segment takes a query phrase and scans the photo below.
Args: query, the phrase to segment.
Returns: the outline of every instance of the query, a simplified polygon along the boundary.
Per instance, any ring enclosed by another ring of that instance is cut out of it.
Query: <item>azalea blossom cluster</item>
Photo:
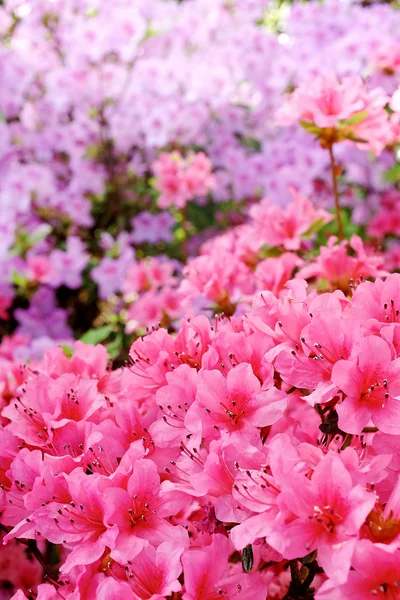
[[[384,185],[381,172],[396,166],[393,142],[398,126],[398,112],[388,121],[382,105],[398,86],[400,77],[392,49],[396,47],[399,15],[391,6],[363,6],[336,2],[296,4],[289,9],[264,0],[195,0],[195,4],[148,0],[130,1],[78,0],[71,2],[5,0],[0,7],[2,94],[0,101],[0,232],[0,314],[9,333],[29,334],[37,347],[76,337],[110,318],[112,312],[123,307],[123,285],[130,267],[150,254],[184,261],[217,231],[231,227],[239,210],[265,196],[284,207],[291,199],[289,187],[310,197],[317,196],[329,207],[332,202],[327,153],[299,126],[279,127],[274,117],[282,103],[282,94],[319,73],[321,91],[343,78],[342,88],[354,87],[351,109],[361,121],[352,124],[352,135],[372,137],[370,145],[355,144],[339,150],[346,165],[346,188],[359,223],[366,223],[379,206]],[[165,321],[179,317],[167,289],[165,296]],[[380,163],[369,158],[366,147],[383,153]],[[368,188],[368,200],[361,203],[355,189]],[[47,325],[52,319],[65,323],[61,332]],[[90,296],[92,311],[82,310]],[[203,219],[205,205],[212,218]],[[322,73],[333,68],[337,76]],[[144,315],[136,319],[141,328]],[[44,318],[38,308],[44,304]]]
[[[0,600],[328,600],[400,599],[400,278],[399,146],[400,134],[399,14],[389,5],[368,6],[332,1],[277,5],[260,0],[195,0],[191,2],[76,0],[66,3],[47,0],[5,0],[0,7],[0,70],[6,92],[0,99],[0,334]]]
[[[52,565],[44,564],[47,583],[40,585],[40,569],[36,569],[37,598],[128,598],[145,600],[168,597],[198,600],[213,598],[282,598],[309,580],[317,599],[352,598],[384,591],[398,598],[400,537],[399,464],[400,415],[399,298],[400,274],[358,284],[351,299],[339,290],[318,294],[301,278],[288,281],[278,295],[266,290],[255,295],[252,308],[244,316],[211,320],[203,316],[184,319],[176,337],[161,328],[132,344],[128,367],[110,371],[105,348],[76,342],[71,348],[48,349],[43,360],[32,362],[18,373],[1,414],[4,424],[0,432],[1,518],[5,548],[31,539],[31,553],[50,543],[57,557]],[[11,583],[20,587],[13,599],[32,598],[32,574]]]
[[[205,197],[215,186],[215,180],[212,174],[212,165],[207,156],[203,153],[198,153],[190,156],[184,161],[181,155],[175,151],[171,153],[162,153],[153,165],[153,168],[156,179],[155,187],[161,192],[158,201],[158,205],[162,208],[166,208],[172,205],[182,209],[190,199]]]

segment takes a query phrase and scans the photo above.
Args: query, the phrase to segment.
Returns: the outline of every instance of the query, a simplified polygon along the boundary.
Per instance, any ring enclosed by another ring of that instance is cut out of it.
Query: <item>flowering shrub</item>
[[[35,322],[42,292],[47,297],[45,321],[64,318],[64,331],[30,327],[31,345],[46,347],[61,340],[77,338],[102,326],[110,354],[126,358],[133,337],[159,321],[171,327],[186,312],[176,291],[184,264],[213,235],[242,222],[248,209],[265,196],[274,204],[288,205],[292,188],[327,209],[333,201],[329,154],[295,124],[288,128],[279,126],[274,118],[279,109],[287,114],[286,122],[299,119],[316,133],[330,130],[335,140],[336,170],[347,169],[341,175],[342,205],[351,206],[358,224],[365,225],[373,213],[380,214],[380,197],[387,186],[380,177],[385,169],[395,182],[399,175],[392,147],[399,134],[396,93],[391,102],[392,116],[383,107],[400,82],[395,56],[399,14],[389,6],[362,6],[336,2],[296,4],[290,9],[260,0],[196,0],[196,10],[187,2],[148,0],[110,2],[81,0],[72,2],[5,0],[0,7],[2,95],[0,102],[1,179],[0,184],[0,311],[5,333],[26,332],[25,320]],[[171,257],[177,278],[173,288],[145,290],[126,296],[124,282],[131,266],[149,256]],[[282,107],[282,96],[299,84],[287,110]],[[367,149],[383,153],[379,163],[368,156]],[[349,136],[353,143],[336,144]],[[328,110],[328,120],[320,120]]]
[[[400,415],[400,364],[398,334],[400,275],[358,284],[351,299],[339,290],[318,294],[300,278],[290,280],[279,292],[259,291],[246,315],[209,321],[204,315],[183,321],[177,337],[160,328],[132,344],[129,367],[110,371],[105,348],[76,342],[71,349],[54,348],[11,378],[3,398],[1,441],[1,521],[7,545],[14,539],[32,541],[35,552],[46,542],[53,548],[54,564],[44,566],[48,583],[39,587],[39,598],[109,598],[122,591],[127,598],[177,597],[201,599],[221,595],[260,598],[288,598],[313,584],[316,598],[339,598],[384,589],[397,598],[400,521],[398,494]],[[13,364],[12,349],[3,348],[4,361]],[[29,597],[28,584],[18,580],[17,584]],[[374,571],[365,566],[374,560]],[[42,571],[36,568],[36,584]]]
[[[0,70],[4,91],[0,100],[0,319],[0,598],[6,600],[218,600],[332,600],[400,597],[400,273],[399,152],[400,125],[399,15],[391,5],[364,6],[350,3],[267,3],[263,0],[196,0],[178,3],[159,0],[74,2],[5,0],[0,7]]]

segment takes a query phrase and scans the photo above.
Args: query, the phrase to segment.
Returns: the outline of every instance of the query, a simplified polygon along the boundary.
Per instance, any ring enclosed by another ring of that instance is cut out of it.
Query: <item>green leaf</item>
[[[52,231],[52,227],[48,224],[43,224],[35,230],[32,235],[28,236],[28,242],[30,246],[32,246],[36,244],[40,241],[46,238],[51,232]]]
[[[367,140],[357,137],[351,132],[347,132],[346,135],[346,139],[348,139],[356,143],[367,143]]]
[[[321,131],[321,128],[320,128],[313,123],[308,121],[300,120],[299,122],[302,127],[308,132],[314,134],[319,135]]]
[[[117,358],[121,351],[123,343],[123,335],[120,331],[120,333],[118,333],[114,340],[107,344],[106,343],[106,348],[111,359],[113,359]]]
[[[12,271],[11,279],[12,283],[18,287],[22,288],[26,288],[28,284],[28,280],[23,276],[16,271]]]
[[[316,550],[312,552],[300,559],[300,562],[304,565],[310,564],[316,560],[317,556],[317,552]]]
[[[340,123],[341,124],[348,126],[353,126],[358,124],[362,122],[366,119],[368,115],[368,111],[359,111],[349,118],[347,119],[341,120]]]
[[[245,136],[237,133],[236,137],[243,147],[259,152],[261,151],[261,145],[260,141],[256,139],[249,136]]]
[[[74,349],[66,345],[61,345],[60,347],[63,351],[65,355],[68,359],[71,359],[74,354]]]
[[[395,164],[383,174],[383,180],[388,183],[395,183],[399,181],[400,179],[400,164]]]
[[[276,257],[279,257],[282,253],[282,252],[279,248],[271,246],[265,245],[263,245],[260,250],[258,256],[261,259]]]
[[[105,325],[95,329],[91,329],[86,332],[80,339],[81,342],[92,345],[95,345],[100,343],[107,339],[108,336],[112,333],[114,329],[112,325]]]
[[[316,219],[309,228],[302,236],[302,237],[307,238],[311,237],[311,235],[320,230],[326,223],[325,219],[321,217],[317,219]]]
[[[141,41],[145,41],[157,35],[158,33],[156,29],[153,29],[151,22],[150,21],[147,23],[147,27],[143,40]]]
[[[96,159],[98,158],[100,154],[102,149],[100,145],[92,144],[87,147],[86,152],[84,156],[84,158],[89,159]]]

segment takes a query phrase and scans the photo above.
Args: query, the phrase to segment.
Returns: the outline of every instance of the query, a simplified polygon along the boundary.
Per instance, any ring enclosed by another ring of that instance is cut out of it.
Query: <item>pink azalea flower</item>
[[[361,80],[356,77],[346,77],[340,83],[335,72],[324,72],[313,78],[312,82],[308,81],[302,84],[290,97],[279,113],[278,122],[287,125],[292,123],[298,119],[306,120],[314,123],[319,127],[335,127],[338,121],[347,119],[364,108],[362,93],[363,89]]]
[[[72,551],[68,556],[61,569],[63,573],[67,573],[78,565],[90,565],[99,559],[107,548],[113,547],[118,531],[116,527],[108,527],[104,524],[105,504],[103,493],[100,486],[101,476],[94,474],[89,478],[81,469],[77,469],[65,478],[67,485],[66,493],[63,492],[64,498],[57,502],[53,501],[47,502],[44,507],[39,508],[31,515],[30,519],[34,523],[35,531],[39,531],[49,540],[56,544],[73,543]],[[59,476],[60,486],[64,477]]]
[[[218,371],[200,371],[199,376],[196,400],[188,412],[185,423],[190,430],[196,431],[199,427],[203,429],[203,435],[212,435],[213,425],[219,431],[230,433],[240,431],[244,434],[252,435],[255,427],[264,427],[277,421],[283,413],[287,405],[286,394],[273,387],[266,391],[261,390],[261,384],[254,374],[250,365],[243,363],[229,371],[226,378]]]
[[[336,244],[337,240],[335,237],[330,237],[328,241],[328,245],[320,248],[320,255],[316,260],[300,269],[297,276],[304,279],[317,278],[321,278],[329,282],[331,289],[339,289],[347,292],[352,281],[356,281],[360,278],[378,277],[388,275],[388,273],[384,268],[384,256],[379,254],[370,254],[359,236],[353,235],[348,243],[346,240]],[[350,254],[351,250],[354,255]]]
[[[380,278],[373,282],[365,282],[358,286],[352,300],[351,314],[356,318],[365,321],[365,326],[371,327],[373,330],[380,329],[383,324],[396,323],[400,322],[400,306],[397,300],[399,296],[400,284],[400,275],[396,273],[389,275],[383,282]]]
[[[299,119],[307,130],[317,135],[326,145],[345,140],[352,140],[379,154],[391,139],[391,133],[387,113],[384,108],[387,103],[388,98],[382,89],[377,89],[368,90],[359,77],[355,76],[348,76],[339,81],[336,74],[331,71],[326,71],[301,84],[288,98],[277,114],[277,122],[282,125],[290,125]]]
[[[217,534],[212,537],[211,545],[202,550],[190,550],[184,553],[182,560],[185,579],[185,592],[182,600],[217,600],[222,596],[247,600],[264,600],[267,592],[267,587],[259,574],[244,574],[241,569],[230,575],[227,570],[227,559],[229,555],[229,540],[222,535]]]
[[[375,502],[375,495],[367,492],[359,485],[354,486],[350,475],[344,466],[339,456],[330,452],[317,466],[310,481],[302,476],[294,474],[281,482],[282,488],[278,501],[283,513],[273,533],[268,538],[268,542],[287,559],[304,556],[314,550],[318,550],[317,560],[327,575],[337,583],[343,583],[347,579],[360,528]]]
[[[271,290],[277,297],[287,281],[291,279],[294,269],[302,264],[302,261],[293,253],[284,253],[278,258],[268,258],[260,262],[257,266],[255,272],[258,288],[262,290]]]
[[[182,571],[181,556],[184,550],[184,546],[178,546],[171,542],[167,541],[162,543],[156,549],[147,543],[144,548],[135,558],[133,564],[129,566],[128,575],[130,579],[131,588],[137,599],[144,600],[161,600],[175,592],[180,592],[181,586],[178,579]],[[133,575],[132,579],[130,576],[131,572]]]
[[[303,398],[311,404],[323,403],[332,399],[338,391],[338,387],[332,380],[332,370],[337,361],[349,358],[354,344],[361,338],[359,322],[320,311],[315,314],[310,323],[302,330],[300,339],[301,345],[298,345],[296,350],[289,350],[285,349],[280,353],[275,361],[275,367],[284,381],[289,385],[302,389],[307,389],[312,392]]]
[[[360,342],[348,360],[340,360],[334,366],[332,372],[332,380],[345,395],[342,403],[336,406],[339,417],[339,426],[346,432],[360,434],[370,420],[384,433],[400,434],[400,401],[397,397],[400,393],[400,357],[392,361],[392,352],[389,344],[382,339],[374,336],[368,336]]]
[[[50,261],[45,255],[41,256],[27,255],[27,275],[30,281],[36,281],[40,283],[48,283],[51,276],[52,266]]]
[[[179,152],[175,151],[170,154],[162,153],[152,165],[156,179],[155,186],[160,192],[160,196],[158,200],[158,204],[160,208],[166,208],[172,206],[182,209],[188,201],[200,197],[205,196],[212,190],[215,185],[214,177],[212,174],[212,163],[204,153],[190,154],[187,159],[184,159]]]
[[[127,490],[111,487],[105,490],[105,521],[112,529],[115,525],[118,530],[118,536],[112,549],[111,556],[123,563],[134,558],[145,547],[145,540],[157,546],[167,538],[173,540],[177,544],[186,545],[186,531],[182,528],[174,526],[165,519],[176,514],[185,504],[187,498],[184,494],[174,491],[164,491],[165,485],[161,486],[156,465],[149,458],[135,461],[132,474],[128,481]]]
[[[257,234],[261,237],[263,243],[275,247],[283,246],[287,250],[299,250],[301,243],[301,238],[310,230],[312,226],[318,223],[322,225],[331,221],[333,217],[329,213],[322,209],[315,209],[310,200],[301,194],[292,190],[293,200],[285,209],[275,204],[270,204],[267,199],[262,201],[250,209],[250,215],[254,221]]]
[[[385,546],[381,544],[374,544],[366,540],[362,540],[357,543],[352,561],[353,570],[349,572],[348,579],[338,587],[335,582],[328,581],[322,585],[316,596],[316,600],[355,600],[369,600],[373,598],[390,598],[397,600],[400,596],[399,565],[400,549],[396,547]]]

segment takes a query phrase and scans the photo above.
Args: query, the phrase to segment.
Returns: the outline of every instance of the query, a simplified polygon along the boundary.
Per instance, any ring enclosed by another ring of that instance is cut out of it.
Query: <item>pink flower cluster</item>
[[[0,509],[5,545],[20,539],[31,540],[36,549],[49,542],[58,548],[58,560],[45,585],[39,585],[37,598],[89,599],[118,597],[146,600],[169,597],[191,600],[207,600],[221,596],[249,599],[282,598],[291,584],[290,573],[300,559],[315,579],[316,599],[366,597],[383,589],[397,598],[399,584],[400,522],[399,484],[400,428],[400,370],[399,317],[400,274],[357,285],[351,300],[338,290],[318,295],[301,279],[290,280],[278,295],[266,291],[255,295],[252,309],[243,317],[217,318],[213,323],[203,316],[183,320],[179,333],[175,336],[160,328],[131,345],[129,366],[111,372],[105,349],[76,342],[70,350],[58,348],[47,351],[43,360],[28,366],[10,390],[2,415],[5,423],[0,432]],[[21,580],[15,600],[30,594]]]
[[[286,102],[278,111],[277,122],[283,125],[289,125],[299,119],[305,129],[315,134],[321,139],[321,143],[327,145],[344,140],[350,140],[365,146],[377,154],[381,153],[385,146],[392,141],[393,135],[389,120],[389,116],[384,107],[388,103],[389,98],[383,89],[377,88],[368,90],[359,76],[348,76],[339,81],[335,72],[325,71],[301,84],[289,97]]]
[[[34,298],[42,289],[53,294],[54,320],[63,312],[76,337],[99,322],[107,321],[110,304],[114,307],[130,264],[148,254],[165,254],[177,258],[183,229],[190,249],[199,245],[196,235],[208,237],[232,224],[227,214],[233,202],[236,211],[264,197],[284,207],[290,200],[290,187],[330,207],[331,203],[327,155],[300,127],[277,128],[273,118],[287,89],[311,89],[313,118],[361,119],[351,125],[351,133],[369,142],[346,144],[346,171],[343,183],[348,192],[354,185],[370,191],[361,204],[357,194],[351,195],[350,206],[357,206],[357,220],[365,224],[372,212],[379,212],[383,170],[396,164],[395,153],[384,144],[400,140],[398,111],[388,120],[382,104],[400,84],[396,60],[399,14],[391,5],[361,6],[357,3],[315,2],[278,7],[260,0],[232,0],[227,8],[225,0],[193,0],[196,4],[153,0],[114,0],[51,2],[46,0],[4,0],[0,8],[1,67],[3,92],[0,101],[0,313],[9,334],[16,328],[21,304],[26,318],[38,319]],[[202,220],[202,211],[186,211],[193,221],[184,222],[181,213],[189,199],[202,206],[206,197],[208,209],[222,212],[222,219]],[[90,297],[93,309],[83,321],[82,299]],[[382,152],[382,162],[373,161],[361,148]],[[270,17],[280,26],[274,31],[259,25]],[[169,207],[160,213],[160,204]]]
[[[161,324],[167,327],[175,320],[182,315],[182,309],[180,303],[180,295],[177,288],[179,281],[180,263],[163,257],[155,257],[141,260],[130,266],[123,283],[122,290],[128,308],[126,316],[126,331],[129,333],[146,327],[150,328]]]
[[[385,598],[400,599],[400,292],[399,207],[400,74],[397,43],[399,16],[391,5],[367,7],[347,2],[277,4],[256,0],[195,0],[188,2],[109,0],[59,2],[3,0],[0,13],[0,69],[4,90],[0,98],[0,491],[0,600],[327,600]],[[260,23],[277,24],[275,33]]]
[[[152,166],[155,176],[155,187],[160,193],[158,200],[158,204],[160,208],[167,208],[171,206],[182,209],[189,200],[205,196],[215,188],[215,180],[212,174],[212,163],[205,154],[201,152],[194,154],[190,154],[187,158],[183,158],[179,152],[175,151],[171,153],[162,153]]]

